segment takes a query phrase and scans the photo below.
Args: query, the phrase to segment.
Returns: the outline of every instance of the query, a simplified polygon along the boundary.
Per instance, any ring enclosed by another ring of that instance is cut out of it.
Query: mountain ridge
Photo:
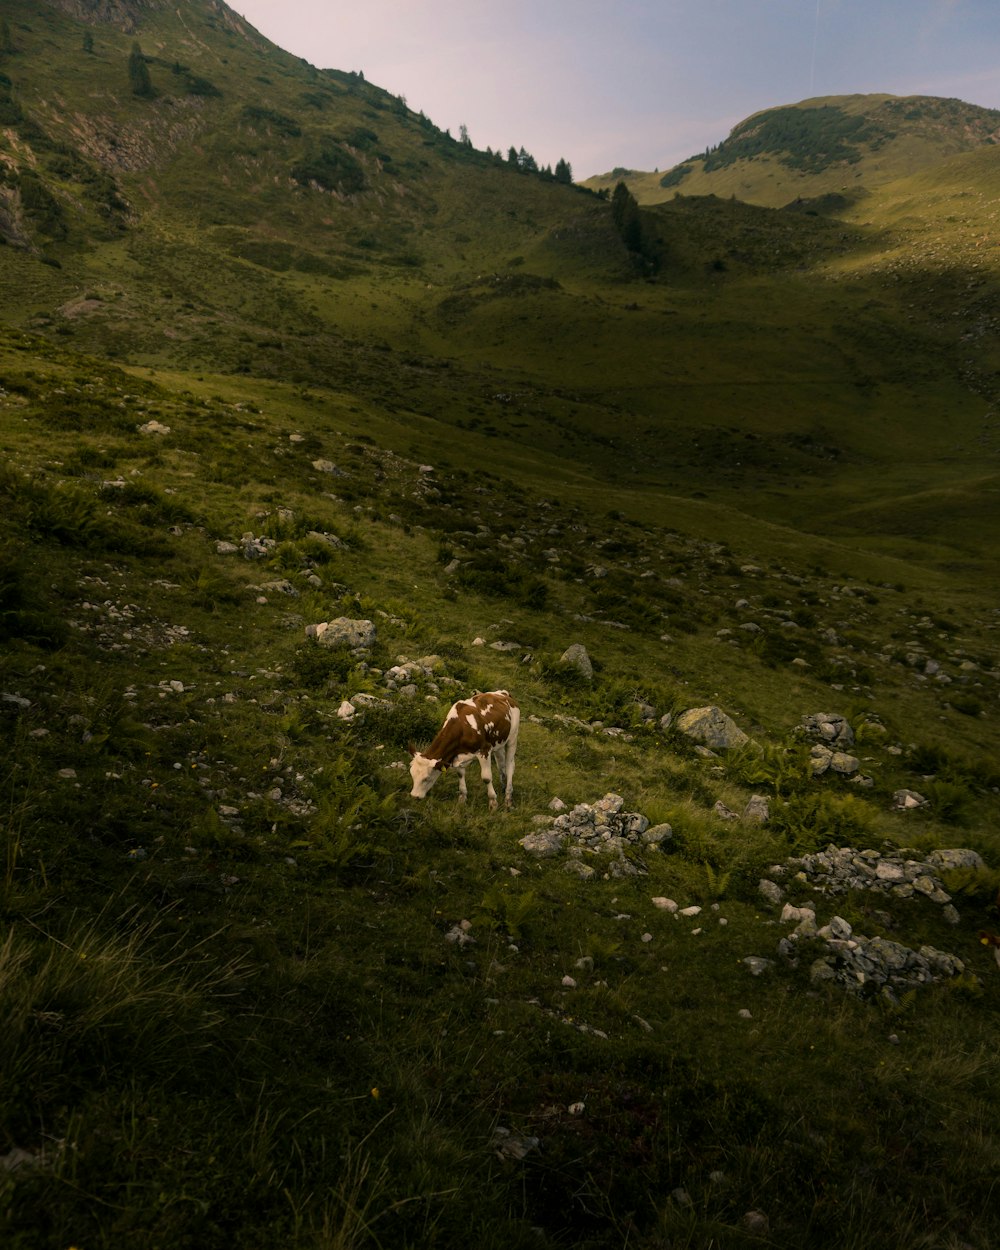
[[[955,99],[925,96],[900,97],[877,93],[846,96],[812,97],[794,104],[759,110],[737,124],[720,144],[677,164],[667,172],[617,171],[585,180],[593,190],[607,189],[621,179],[642,204],[660,203],[679,194],[719,194],[773,207],[834,193],[854,196],[957,155],[1000,140],[1000,110],[984,108]]]

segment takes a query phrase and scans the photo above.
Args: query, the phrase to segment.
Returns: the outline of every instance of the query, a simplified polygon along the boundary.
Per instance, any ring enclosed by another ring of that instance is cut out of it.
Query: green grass
[[[125,69],[131,38],[98,25],[89,57],[70,18],[14,0],[17,52],[6,61],[41,177],[61,207],[64,238],[22,222],[36,249],[1,245],[0,405],[0,695],[0,1008],[0,1161],[0,1230],[14,1250],[75,1245],[367,1247],[671,1246],[991,1247],[1000,1233],[988,1196],[996,1150],[996,966],[977,934],[995,927],[1000,821],[993,745],[998,694],[988,339],[975,335],[996,284],[995,268],[967,242],[991,210],[962,192],[966,163],[875,191],[851,223],[688,197],[651,216],[658,270],[639,275],[594,196],[515,173],[459,146],[353,75],[318,72],[202,8],[149,11],[141,33],[157,97],[129,99]],[[777,960],[778,914],[756,889],[775,863],[832,842],[879,849],[972,846],[988,868],[949,874],[959,924],[934,905],[855,892],[829,899],[792,883],[788,896],[868,932],[957,953],[967,973],[892,1002],[846,995]],[[407,744],[425,745],[459,693],[509,687],[525,710],[511,813],[489,813],[474,769],[466,806],[447,775],[422,804],[408,799]],[[520,848],[555,795],[572,807],[609,793],[675,832],[661,852],[637,852],[641,876],[578,878]],[[135,215],[115,225],[98,211],[100,143],[82,166],[57,147],[71,137],[42,99],[87,117],[95,90],[140,168],[113,173]],[[800,718],[822,709],[849,717],[868,787],[810,775]],[[734,717],[756,745],[724,759],[704,758],[661,717],[712,702]],[[347,145],[362,187],[342,199],[290,181],[322,144]],[[305,627],[341,615],[373,620],[379,637],[367,656],[318,647]],[[387,669],[435,655],[412,695],[385,690]],[[559,658],[572,641],[587,646],[594,680],[568,675]],[[769,825],[725,820],[755,793],[771,802]],[[359,693],[388,702],[346,722],[337,709]],[[931,800],[917,812],[892,810],[903,786]],[[704,910],[682,919],[652,905],[661,895]],[[260,560],[243,557],[246,533],[274,540]],[[751,954],[777,961],[757,979],[742,961]],[[969,162],[988,189],[992,168],[983,152]],[[178,137],[167,122],[179,108],[192,129]]]

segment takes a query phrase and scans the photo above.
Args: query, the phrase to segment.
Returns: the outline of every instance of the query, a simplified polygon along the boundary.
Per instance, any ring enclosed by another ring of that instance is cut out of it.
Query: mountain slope
[[[689,195],[636,213],[458,144],[379,87],[289,58],[216,0],[6,0],[0,135],[0,1241],[5,1248],[453,1247],[471,1241],[483,1250],[661,1250],[666,1244],[847,1250],[1000,1245],[994,1185],[1000,1116],[995,947],[1000,858],[998,583],[996,148],[983,147],[874,190],[850,218]],[[460,695],[504,687],[524,710],[511,812],[489,813],[478,784],[462,806],[449,772],[422,803],[409,798],[408,745],[426,746]],[[735,750],[687,733],[709,707],[748,736]]]
[[[589,179],[586,184],[594,189],[612,188],[620,177],[643,205],[664,202],[678,194],[732,196],[751,203],[780,207],[796,200],[817,200],[831,196],[849,202],[886,183],[933,167],[949,157],[1000,141],[1000,111],[978,107],[959,100],[920,96],[859,95],[811,98],[794,105],[764,110],[739,123],[718,146],[692,157],[664,173],[625,171]]]
[[[84,350],[159,367],[224,371],[362,391],[372,403],[433,415],[442,432],[486,428],[494,445],[524,441],[624,483],[638,472],[690,513],[696,494],[779,523],[812,526],[818,515],[794,499],[805,487],[824,489],[835,461],[809,447],[836,448],[856,502],[892,481],[890,463],[916,456],[932,476],[961,478],[980,452],[982,387],[972,385],[959,345],[979,317],[961,298],[968,255],[952,254],[949,273],[935,278],[934,298],[915,319],[887,261],[897,249],[923,272],[917,232],[861,217],[852,232],[804,213],[793,216],[685,197],[645,219],[642,257],[628,251],[604,202],[584,192],[512,170],[506,162],[457,143],[386,92],[352,75],[319,71],[271,47],[222,5],[133,9],[153,95],[132,93],[127,72],[133,35],[105,25],[82,27],[54,9],[22,5],[4,72],[10,83],[1,227],[13,245],[0,251],[4,281],[20,293],[12,321],[59,335]],[[896,361],[919,358],[922,386],[915,392]],[[948,430],[934,419],[941,401],[951,410]],[[960,430],[965,456],[945,455]],[[755,492],[746,494],[749,449]],[[988,268],[982,298],[995,288]]]

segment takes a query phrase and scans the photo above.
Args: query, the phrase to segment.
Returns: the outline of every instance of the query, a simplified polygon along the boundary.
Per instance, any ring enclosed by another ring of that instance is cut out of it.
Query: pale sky
[[[320,68],[360,72],[457,137],[463,123],[477,149],[525,147],[542,166],[568,159],[577,181],[615,167],[664,170],[726,137],[732,126],[754,112],[816,96],[878,92],[956,97],[985,107],[1000,108],[1000,0],[229,0],[230,5],[271,41]]]

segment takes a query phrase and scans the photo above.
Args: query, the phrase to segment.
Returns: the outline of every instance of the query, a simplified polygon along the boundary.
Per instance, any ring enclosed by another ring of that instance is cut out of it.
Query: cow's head
[[[409,749],[411,756],[410,772],[413,783],[413,787],[410,793],[412,797],[420,799],[425,798],[437,780],[442,770],[440,763],[432,760],[423,755],[410,745]]]

